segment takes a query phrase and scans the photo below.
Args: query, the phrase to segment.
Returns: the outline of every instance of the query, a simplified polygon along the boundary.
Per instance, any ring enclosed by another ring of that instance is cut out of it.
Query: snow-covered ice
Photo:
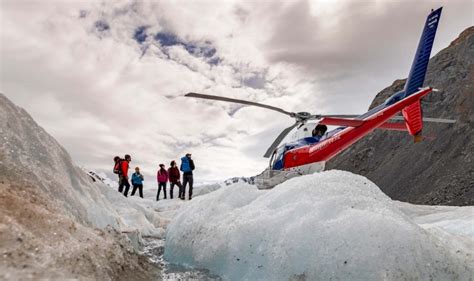
[[[403,209],[400,203],[391,200],[374,184],[364,177],[341,171],[330,171],[296,178],[283,183],[268,191],[259,191],[253,186],[241,184],[221,188],[204,196],[197,197],[180,209],[167,228],[165,250],[165,257],[169,262],[196,268],[206,268],[228,280],[287,280],[300,278],[306,280],[402,280],[406,279],[425,280],[467,280],[472,277],[472,235],[460,244],[452,240],[448,230],[430,231],[417,223],[439,225],[441,221],[430,221],[428,217],[423,218],[415,211],[401,210],[410,208],[408,203]],[[472,223],[472,206],[470,210],[456,208],[467,215],[463,225]],[[468,236],[473,233],[461,231]]]

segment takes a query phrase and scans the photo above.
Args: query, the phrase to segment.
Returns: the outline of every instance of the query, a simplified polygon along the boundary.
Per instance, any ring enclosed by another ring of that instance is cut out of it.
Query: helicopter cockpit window
[[[276,160],[276,154],[277,150],[275,150],[272,155],[270,161],[270,168],[273,168],[274,165]]]
[[[270,163],[272,169],[277,170],[283,169],[283,158],[285,150],[285,146],[283,146],[274,151]]]

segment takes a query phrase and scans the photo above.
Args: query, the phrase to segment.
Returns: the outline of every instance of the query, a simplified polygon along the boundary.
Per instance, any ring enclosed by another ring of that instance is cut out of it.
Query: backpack
[[[113,169],[113,173],[120,175],[122,173],[122,169],[121,168],[123,159],[120,159],[120,160],[116,162]]]
[[[182,164],[181,162],[180,170],[183,172],[188,172],[192,171],[192,170],[190,166],[189,159],[187,157],[183,157],[181,158]]]

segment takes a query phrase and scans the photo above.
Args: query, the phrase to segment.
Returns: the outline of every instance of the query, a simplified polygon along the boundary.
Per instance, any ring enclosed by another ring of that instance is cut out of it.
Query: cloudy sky
[[[110,173],[113,155],[132,154],[133,166],[141,166],[146,175],[153,175],[159,162],[166,164],[190,151],[197,165],[195,180],[210,181],[257,174],[269,164],[262,156],[279,131],[293,123],[288,117],[263,109],[184,98],[184,94],[191,91],[251,100],[282,107],[290,111],[308,111],[314,113],[360,113],[365,111],[376,93],[396,80],[407,76],[425,19],[431,8],[444,7],[434,47],[433,54],[445,47],[463,30],[474,23],[473,1],[378,1],[374,0],[332,1],[327,0],[277,1],[46,1],[0,0],[0,91],[24,109],[68,150],[77,164]]]

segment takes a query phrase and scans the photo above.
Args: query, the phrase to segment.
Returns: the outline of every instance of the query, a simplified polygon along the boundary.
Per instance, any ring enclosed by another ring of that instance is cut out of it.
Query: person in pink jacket
[[[162,187],[163,188],[164,194],[164,199],[167,199],[167,194],[166,189],[168,178],[168,173],[166,169],[164,164],[159,164],[160,168],[157,172],[158,189],[157,196],[156,200],[159,201],[159,198]]]

